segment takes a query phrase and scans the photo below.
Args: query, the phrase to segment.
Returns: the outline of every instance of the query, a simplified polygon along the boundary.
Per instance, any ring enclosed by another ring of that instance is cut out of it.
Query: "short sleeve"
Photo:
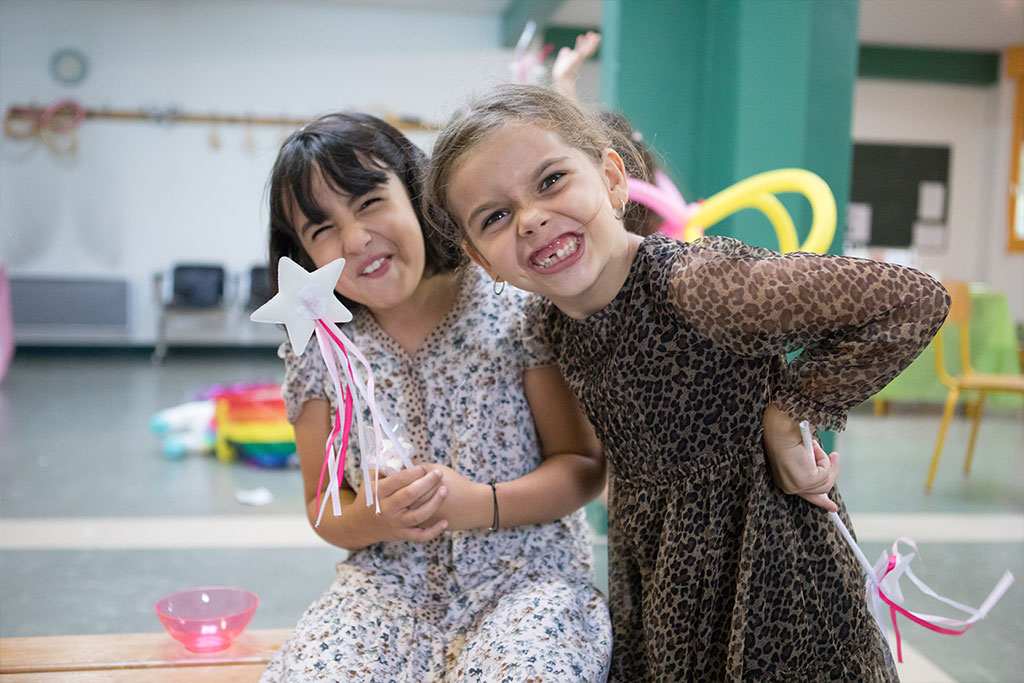
[[[315,340],[311,339],[310,343],[302,355],[296,355],[288,341],[282,343],[278,350],[278,356],[285,361],[285,374],[282,386],[282,397],[285,403],[288,422],[294,423],[306,402],[315,399],[331,401],[330,379],[323,359],[317,349]]]
[[[525,369],[557,365],[558,349],[555,331],[555,318],[552,305],[544,299],[538,295],[530,295],[523,306],[522,329],[521,335],[524,351]]]

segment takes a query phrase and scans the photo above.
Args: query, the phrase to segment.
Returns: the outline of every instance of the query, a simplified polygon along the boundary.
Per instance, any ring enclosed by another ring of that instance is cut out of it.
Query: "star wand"
[[[326,443],[324,459],[317,488],[318,527],[329,500],[335,516],[341,515],[340,483],[344,475],[345,454],[349,443],[353,416],[355,416],[367,506],[376,504],[376,512],[380,511],[378,498],[375,494],[381,469],[386,464],[393,469],[392,460],[400,467],[412,467],[412,449],[406,440],[400,438],[375,401],[373,375],[370,364],[356,346],[335,323],[352,321],[352,313],[335,297],[334,288],[345,264],[345,259],[337,259],[311,273],[286,256],[278,261],[278,293],[250,315],[252,322],[284,324],[295,355],[302,355],[310,338],[314,334],[337,396],[332,429]],[[360,401],[367,405],[370,423],[369,429],[364,427],[364,414]],[[325,475],[329,476],[327,496],[320,500]],[[340,433],[342,440],[340,450],[333,447]],[[374,472],[371,485],[371,462]],[[342,418],[341,404],[346,412]]]

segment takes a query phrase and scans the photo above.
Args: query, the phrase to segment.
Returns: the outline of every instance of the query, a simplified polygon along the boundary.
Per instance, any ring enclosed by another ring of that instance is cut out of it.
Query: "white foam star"
[[[340,258],[310,273],[288,257],[281,257],[278,264],[278,293],[250,315],[250,319],[255,322],[284,324],[294,352],[298,355],[302,354],[310,337],[314,332],[316,319],[321,319],[343,323],[352,320],[352,313],[335,297],[334,290],[346,261]]]

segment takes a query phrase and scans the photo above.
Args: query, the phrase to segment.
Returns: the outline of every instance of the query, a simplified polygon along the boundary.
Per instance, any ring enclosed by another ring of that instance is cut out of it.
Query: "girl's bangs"
[[[346,146],[329,151],[321,140],[310,140],[296,156],[294,172],[289,174],[287,189],[297,209],[310,221],[317,223],[327,220],[327,211],[317,199],[314,189],[314,181],[318,174],[331,189],[341,194],[356,197],[369,192],[387,181],[386,166],[372,158],[355,152]]]

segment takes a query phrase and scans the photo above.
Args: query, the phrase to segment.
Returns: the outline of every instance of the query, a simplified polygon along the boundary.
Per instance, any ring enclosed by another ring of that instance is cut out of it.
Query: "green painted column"
[[[692,95],[705,91],[702,84],[702,52],[705,9],[703,2],[605,0],[603,8],[602,41],[602,97],[605,105],[626,115],[658,153],[658,158],[686,195],[692,198],[699,189],[691,183],[700,175],[694,157],[702,107],[696,105]]]
[[[604,0],[602,89],[605,105],[623,112],[644,135],[688,200],[708,196],[755,173],[785,167],[805,168],[823,176],[836,196],[840,222],[832,251],[839,252],[849,190],[852,150],[850,134],[853,89],[857,73],[857,0]],[[761,214],[747,209],[712,230],[763,246],[777,247],[773,229]],[[810,227],[810,211],[802,197],[783,197],[803,239]]]
[[[857,74],[857,31],[859,0],[603,0],[602,87],[604,105],[622,112],[633,122],[688,200],[706,197],[758,172],[787,167],[807,168],[825,179],[836,197],[839,223],[830,252],[841,253],[851,175],[852,148],[851,131],[853,90]],[[732,236],[752,244],[779,247],[772,225],[758,211],[744,210],[711,229],[713,233]],[[796,194],[780,197],[793,216],[801,242],[807,236],[811,220],[809,204]],[[833,448],[833,434],[822,434],[823,446]]]

